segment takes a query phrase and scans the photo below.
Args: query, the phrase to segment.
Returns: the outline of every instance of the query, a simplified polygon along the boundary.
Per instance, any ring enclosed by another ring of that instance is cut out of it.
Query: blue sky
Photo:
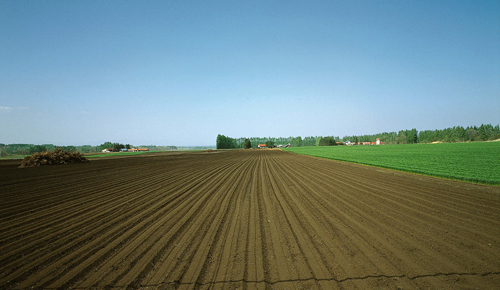
[[[373,134],[414,128],[418,130],[439,129],[450,127],[500,123],[500,1],[80,1],[0,1],[0,143],[23,143],[67,145],[98,145],[106,141],[144,145],[214,145],[217,134],[235,137],[337,136]]]

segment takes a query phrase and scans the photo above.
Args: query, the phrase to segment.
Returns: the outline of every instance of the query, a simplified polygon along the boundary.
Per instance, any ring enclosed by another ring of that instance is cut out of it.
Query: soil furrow
[[[155,153],[123,158],[108,158],[83,164],[20,169],[14,162],[0,162],[0,289],[137,289],[343,289],[495,289],[500,283],[500,187],[472,184],[317,158],[268,149],[262,150],[233,150],[209,152]]]

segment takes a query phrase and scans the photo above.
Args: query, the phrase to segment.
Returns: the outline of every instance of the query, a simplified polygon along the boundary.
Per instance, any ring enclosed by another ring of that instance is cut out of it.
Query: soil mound
[[[64,151],[60,148],[53,153],[48,151],[38,153],[40,152],[34,153],[30,156],[25,157],[22,161],[20,167],[34,167],[48,165],[55,165],[73,163],[84,163],[88,161],[82,154],[78,152],[74,152]]]

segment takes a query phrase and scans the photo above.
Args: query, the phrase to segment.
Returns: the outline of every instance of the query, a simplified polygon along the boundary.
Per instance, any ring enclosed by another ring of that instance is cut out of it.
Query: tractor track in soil
[[[0,289],[134,289],[138,288],[159,289],[402,289],[460,289],[467,288],[496,289],[500,283],[500,187],[472,184],[299,155],[276,150],[239,150],[227,151],[137,155],[125,158],[94,160],[85,164],[20,169],[14,161],[0,161]]]

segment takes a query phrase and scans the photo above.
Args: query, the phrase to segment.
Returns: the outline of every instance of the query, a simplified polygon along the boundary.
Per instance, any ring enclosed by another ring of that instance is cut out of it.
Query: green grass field
[[[363,164],[387,168],[445,178],[488,184],[500,184],[500,142],[474,142],[472,143],[454,143],[399,145],[344,146],[322,147],[300,147],[283,149],[286,151],[318,157]]]
[[[13,160],[22,159],[25,157],[30,155],[10,155],[8,156],[4,156],[0,157],[0,160],[10,160],[15,159]]]

